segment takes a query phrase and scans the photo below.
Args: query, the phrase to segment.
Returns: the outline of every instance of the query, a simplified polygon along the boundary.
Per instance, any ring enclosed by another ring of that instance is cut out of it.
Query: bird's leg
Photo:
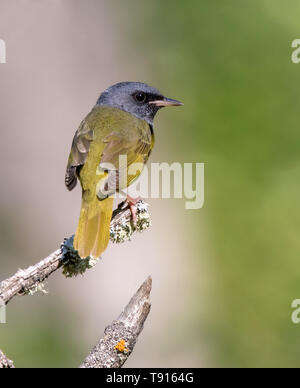
[[[132,197],[127,194],[127,198],[126,201],[128,204],[131,212],[132,218],[134,225],[136,225],[137,221],[137,209],[136,204],[143,199],[141,197],[135,198]]]
[[[118,192],[126,197],[126,200],[123,202],[119,204],[119,208],[123,208],[123,209],[128,206],[129,206],[130,211],[131,213],[134,226],[136,226],[137,220],[137,209],[136,204],[143,199],[140,197],[134,198],[127,194],[125,191],[121,190]]]

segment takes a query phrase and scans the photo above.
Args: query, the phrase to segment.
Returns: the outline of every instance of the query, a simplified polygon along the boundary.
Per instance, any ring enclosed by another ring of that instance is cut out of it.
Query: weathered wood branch
[[[7,304],[11,299],[17,295],[24,295],[36,291],[41,287],[41,291],[43,291],[42,285],[43,281],[60,268],[66,266],[66,261],[64,261],[64,244],[60,248],[38,263],[24,270],[20,269],[16,274],[0,283],[0,304]],[[111,228],[113,231],[113,242],[122,242],[129,238],[135,229],[131,224],[131,213],[129,208],[122,203],[113,213],[111,224]],[[145,203],[141,201],[139,213],[140,214],[139,223],[137,230],[141,231],[150,225],[149,216],[147,212],[147,207]],[[87,263],[84,268],[80,267],[80,274],[86,269],[91,267],[88,266],[89,262],[87,259]],[[78,261],[84,262],[78,255]],[[72,240],[70,237],[67,241]],[[72,263],[73,267],[74,269],[74,263]],[[65,273],[67,277],[69,275]]]
[[[79,368],[121,368],[130,356],[135,346],[139,335],[143,329],[146,320],[149,314],[151,308],[150,295],[152,287],[152,280],[150,276],[142,285],[133,297],[120,315],[117,320],[113,321],[105,330],[103,336],[84,361]],[[6,357],[4,353],[0,350],[0,368],[15,368],[13,362]]]
[[[117,320],[112,322],[112,324],[106,328],[103,336],[84,361],[80,368],[121,368],[132,352],[136,343],[138,337],[142,330],[151,308],[150,298],[150,294],[152,287],[152,280],[150,276],[143,284],[127,305]]]
[[[62,253],[61,249],[59,249],[35,265],[28,268],[24,270],[20,269],[16,274],[9,278],[1,282],[0,287],[0,302],[7,304],[13,297],[17,295],[21,295],[26,293],[35,286],[41,283],[47,278],[62,265]]]
[[[8,359],[4,353],[0,350],[0,369],[6,369],[15,368],[13,362],[9,359]]]

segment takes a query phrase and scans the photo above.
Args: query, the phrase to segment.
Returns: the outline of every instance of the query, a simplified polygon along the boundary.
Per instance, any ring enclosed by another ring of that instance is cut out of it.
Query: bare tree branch
[[[4,353],[0,350],[0,369],[6,369],[15,368],[13,362],[6,357]]]
[[[145,321],[151,309],[150,294],[152,287],[152,280],[150,276],[143,284],[127,305],[117,320],[112,322],[112,324],[106,328],[103,336],[84,361],[80,368],[121,368],[132,352],[136,343],[137,339],[143,328]]]
[[[36,285],[41,283],[62,265],[62,253],[61,249],[59,249],[53,253],[46,258],[35,265],[23,270],[20,269],[15,275],[1,282],[0,287],[0,301],[6,304],[15,296],[25,294]]]
[[[79,273],[83,273],[86,269],[91,268],[95,263],[91,264],[90,258],[85,259],[81,259],[72,247],[72,237],[65,240],[60,249],[57,250],[35,265],[23,270],[20,269],[16,274],[0,283],[0,304],[7,304],[11,299],[17,295],[23,295],[37,291],[43,291],[42,283],[46,279],[54,272],[63,266],[65,276],[74,276]],[[150,226],[149,215],[147,211],[147,205],[141,200],[138,209],[138,224],[134,228],[131,223],[131,213],[129,207],[124,205],[124,203],[120,204],[113,214],[111,224],[111,240],[114,242],[123,242],[129,239],[135,230],[141,231]]]

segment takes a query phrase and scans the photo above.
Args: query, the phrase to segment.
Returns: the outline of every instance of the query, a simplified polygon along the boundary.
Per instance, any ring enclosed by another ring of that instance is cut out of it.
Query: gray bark
[[[150,276],[143,284],[127,305],[117,320],[113,321],[111,325],[106,328],[103,336],[84,361],[80,368],[121,368],[132,352],[136,343],[137,339],[143,328],[145,320],[148,316],[151,307],[150,298],[150,294],[152,286],[152,280]]]

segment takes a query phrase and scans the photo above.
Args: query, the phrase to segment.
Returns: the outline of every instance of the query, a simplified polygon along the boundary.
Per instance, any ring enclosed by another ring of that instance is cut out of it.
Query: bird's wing
[[[110,173],[110,179],[115,180],[110,183],[119,190],[127,187],[141,174],[143,167],[146,162],[153,147],[153,141],[151,131],[148,125],[138,131],[132,131],[131,136],[123,136],[118,132],[111,132],[103,141],[105,144],[101,159],[100,167],[109,171],[109,164],[115,167]],[[134,164],[136,168],[132,168],[132,172],[129,171]],[[120,155],[127,158],[125,159],[120,159]]]
[[[95,146],[93,152],[100,155],[98,165],[103,171],[103,176],[106,176],[108,171],[109,179],[114,183],[116,188],[119,189],[119,182],[125,182],[125,176],[127,184],[120,188],[125,188],[137,178],[140,174],[143,166],[146,162],[153,147],[154,139],[151,128],[147,123],[133,117],[124,112],[118,111],[118,115],[113,114],[114,112],[113,108],[96,107],[92,111],[81,124],[74,137],[71,151],[66,172],[65,181],[67,187],[70,191],[75,187],[77,182],[78,168],[84,165],[87,161],[88,156],[92,141],[94,140]],[[80,172],[81,182],[86,188],[90,183],[91,178],[90,174],[85,174],[82,169]],[[142,168],[134,174],[128,175],[129,166],[139,163]],[[120,155],[126,156],[127,160],[126,166],[120,162]],[[98,169],[97,175],[99,180],[102,174]],[[95,162],[90,161],[90,165]],[[108,163],[110,167],[106,167]]]
[[[93,130],[89,126],[87,120],[83,120],[80,126],[76,132],[72,144],[72,146],[68,161],[65,177],[65,182],[66,186],[70,191],[76,186],[77,182],[77,176],[76,172],[77,168],[84,165],[86,161],[90,147],[90,144],[93,139]]]

